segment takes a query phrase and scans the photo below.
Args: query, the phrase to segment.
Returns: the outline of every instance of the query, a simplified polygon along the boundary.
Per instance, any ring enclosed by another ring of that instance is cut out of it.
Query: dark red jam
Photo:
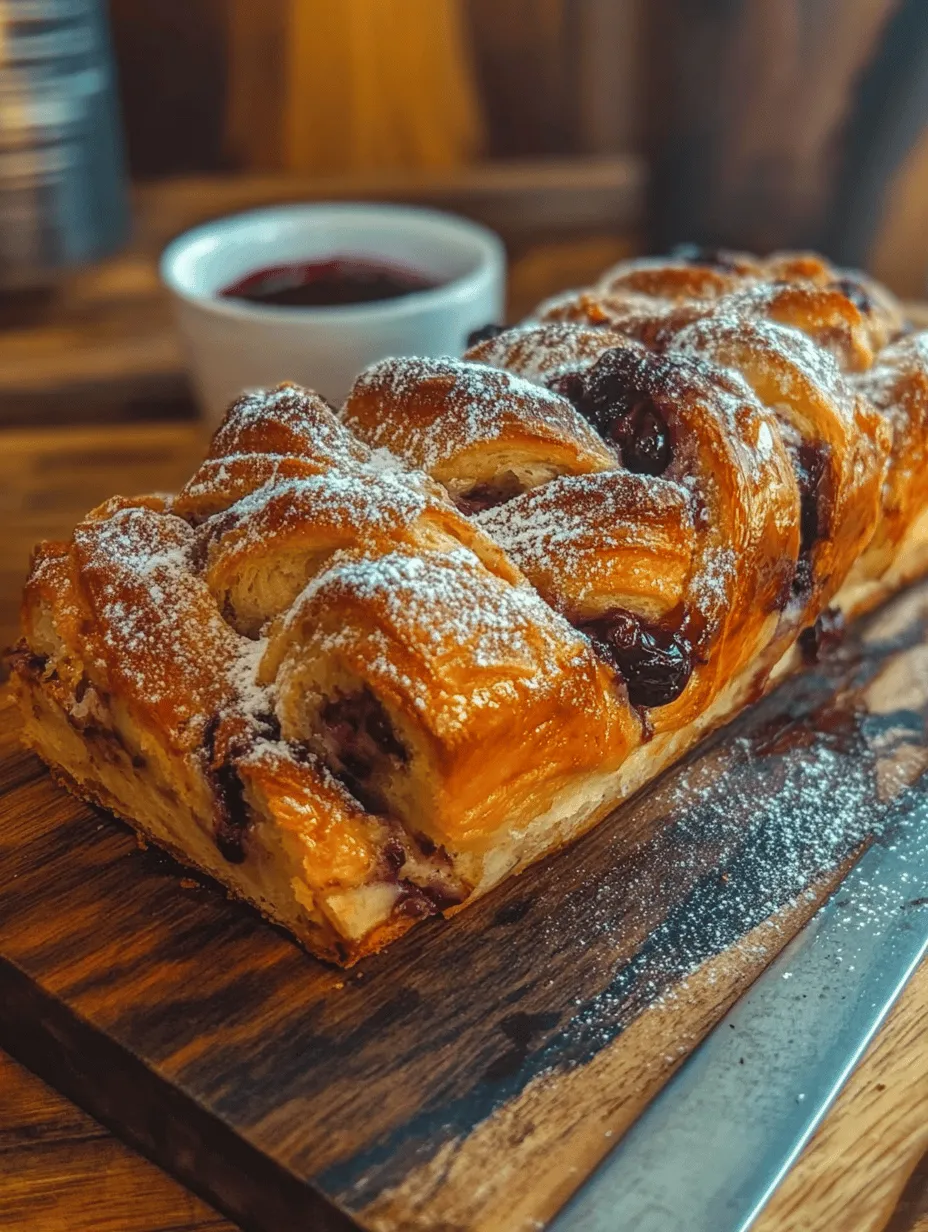
[[[640,362],[638,356],[620,349],[606,351],[581,380],[581,387],[574,401],[577,408],[605,440],[613,442],[618,448],[623,466],[634,473],[656,476],[663,474],[669,466],[673,456],[671,432],[661,408],[648,392],[636,387],[636,375],[640,381]]]
[[[658,707],[670,703],[682,693],[692,674],[694,659],[692,647],[681,635],[662,629],[623,609],[616,608],[591,621],[578,622],[577,628],[589,637],[598,655],[613,667],[626,685],[630,702],[633,706]]]
[[[238,299],[266,306],[289,307],[334,307],[389,300],[434,288],[441,283],[415,270],[352,256],[336,256],[319,261],[296,262],[256,270],[222,289],[219,294],[224,298]]]

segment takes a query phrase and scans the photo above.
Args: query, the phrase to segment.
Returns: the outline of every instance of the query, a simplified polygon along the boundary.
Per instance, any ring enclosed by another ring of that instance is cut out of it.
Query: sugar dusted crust
[[[23,599],[23,638],[12,658],[12,682],[22,710],[24,738],[70,791],[117,814],[153,842],[214,878],[325,959],[348,966],[435,913],[454,914],[498,882],[573,840],[799,664],[797,637],[831,607],[852,618],[928,569],[928,486],[923,458],[928,416],[928,335],[909,332],[889,293],[810,254],[683,253],[673,259],[624,262],[594,287],[540,307],[536,320],[479,343],[462,360],[388,359],[361,375],[340,416],[315,395],[291,385],[239,399],[214,437],[207,458],[177,497],[115,498],[88,515],[68,542],[39,546]]]

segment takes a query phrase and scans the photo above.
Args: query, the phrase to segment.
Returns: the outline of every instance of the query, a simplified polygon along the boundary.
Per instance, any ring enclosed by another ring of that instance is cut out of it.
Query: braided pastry
[[[176,497],[115,498],[90,513],[68,542],[39,546],[23,600],[24,635],[12,664],[29,742],[74,792],[111,809],[183,860],[209,872],[324,957],[346,964],[390,941],[423,916],[453,912],[509,874],[571,840],[798,662],[797,639],[809,649],[822,622],[864,610],[928,567],[928,336],[911,332],[889,293],[808,253],[771,256],[691,251],[616,266],[595,287],[549,300],[523,325],[485,335],[460,359],[386,359],[360,375],[340,414],[293,384],[241,398],[230,409],[197,473]]]

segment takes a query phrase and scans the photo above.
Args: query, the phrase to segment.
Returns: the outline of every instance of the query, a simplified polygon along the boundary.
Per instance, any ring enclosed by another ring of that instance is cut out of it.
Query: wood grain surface
[[[928,1163],[917,1158],[925,1095],[928,974],[924,969],[910,986],[857,1073],[758,1226],[767,1232],[782,1228],[821,1232],[855,1232],[860,1227],[887,1227],[892,1232],[928,1232]],[[0,1226],[13,1232],[145,1232],[166,1229],[231,1228],[220,1217],[19,1066],[0,1055]],[[6,533],[0,541],[0,640],[12,637],[19,588],[32,543],[39,537],[65,534],[85,509],[112,492],[174,487],[185,476],[200,446],[194,426],[161,425],[61,431],[4,432],[0,437],[0,501]],[[595,270],[604,240],[592,239],[539,248],[531,253],[530,282],[539,289],[528,301],[575,280],[585,261]],[[882,1205],[898,1193],[895,1210]],[[861,1210],[871,1222],[859,1224]]]
[[[910,1173],[909,1137],[900,1143],[894,1130],[900,1116],[923,1134],[926,1070],[923,1035],[928,1014],[928,969],[925,965],[913,979],[826,1120],[756,1224],[754,1232],[861,1232],[862,1226],[890,1232],[926,1232],[928,1228],[928,1155],[923,1155]],[[233,1232],[236,1227],[12,1059],[0,1053],[0,1227],[9,1232]],[[902,1191],[893,1210],[870,1204],[870,1189]],[[861,1203],[876,1216],[876,1222],[860,1225]]]
[[[817,752],[816,728],[830,733],[821,765],[829,803],[841,796],[848,828],[834,834],[833,858],[841,858],[880,817],[881,803],[928,761],[921,730],[886,707],[886,689],[921,662],[928,593],[916,592],[879,619],[868,643],[790,684],[750,714],[737,739],[717,743],[562,856],[531,871],[453,922],[423,931],[349,975],[329,971],[210,888],[182,890],[170,863],[137,853],[127,832],[61,794],[7,732],[1,772],[6,786],[0,830],[0,1021],[8,1046],[250,1226],[281,1230],[302,1225],[321,1194],[370,1228],[519,1228],[547,1218],[603,1154],[696,1042],[813,909],[829,881],[816,878],[819,853],[793,869],[794,852],[815,843],[823,802],[796,788]],[[812,880],[818,892],[767,924],[770,909]],[[772,809],[762,836],[751,827],[767,800]]]
[[[924,128],[926,10],[921,0],[820,0],[812,7],[804,0],[741,0],[695,8],[688,0],[657,0],[648,9],[653,35],[651,92],[657,139],[651,217],[657,250],[682,239],[765,251],[777,247],[814,247],[847,264],[864,264],[872,242],[889,180]]]
[[[830,1114],[796,1166],[778,1190],[755,1227],[755,1232],[808,1232],[827,1229],[842,1232],[914,1232],[923,1218],[928,1223],[928,964],[922,964],[859,1068],[855,1071]]]

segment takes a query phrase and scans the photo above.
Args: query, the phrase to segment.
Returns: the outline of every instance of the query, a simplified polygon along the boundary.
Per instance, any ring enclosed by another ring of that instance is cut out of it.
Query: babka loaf
[[[243,396],[231,407],[202,464],[179,495],[112,499],[88,515],[68,542],[39,545],[23,599],[23,638],[13,655],[12,681],[22,703],[25,740],[75,794],[110,809],[182,861],[206,872],[288,929],[317,956],[348,965],[432,914],[455,912],[504,878],[573,839],[817,648],[841,620],[869,608],[928,567],[928,335],[914,332],[888,291],[809,254],[749,255],[686,249],[665,260],[631,260],[609,271],[597,286],[554,298],[515,329],[486,329],[462,358],[388,358],[361,374],[340,412],[293,384]]]

